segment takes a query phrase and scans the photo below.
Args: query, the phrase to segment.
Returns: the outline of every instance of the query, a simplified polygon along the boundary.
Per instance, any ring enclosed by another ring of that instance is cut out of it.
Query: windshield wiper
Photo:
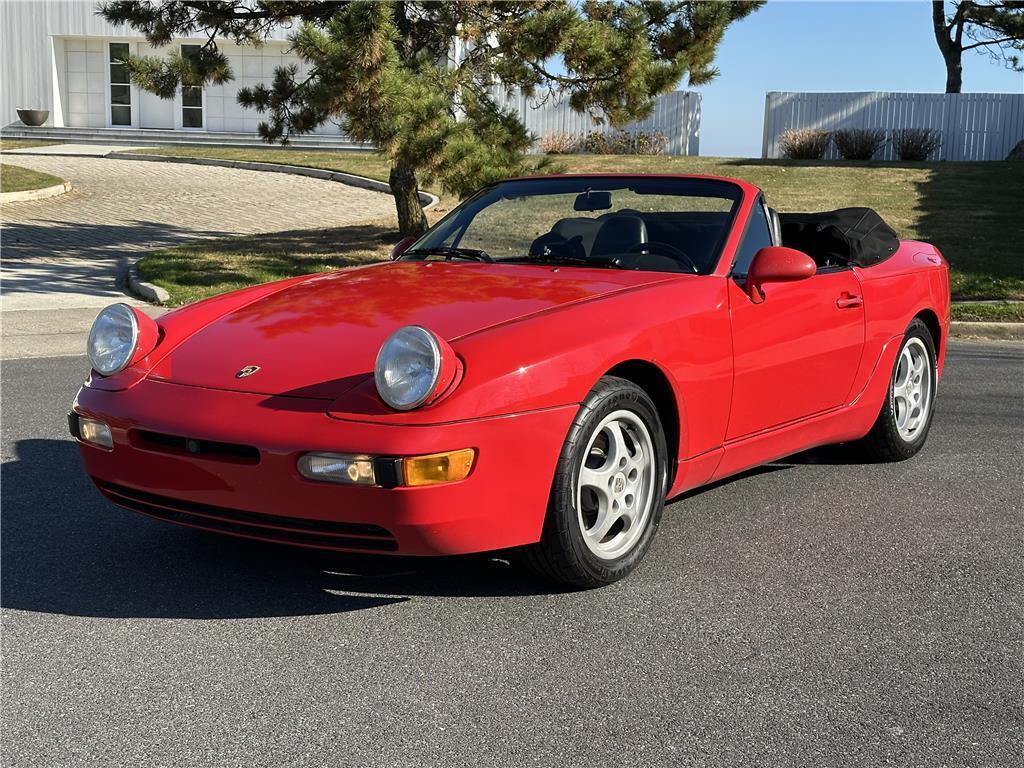
[[[408,251],[403,255],[412,255],[419,254],[427,256],[432,255],[437,255],[444,256],[446,261],[461,259],[488,263],[492,263],[495,261],[485,250],[460,247],[444,246],[437,246],[433,247],[419,248]]]
[[[576,256],[556,254],[543,255],[513,259],[502,259],[504,263],[513,262],[517,263],[536,264],[553,263],[558,264],[575,264],[588,267],[624,269],[615,259],[602,259],[591,257]]]

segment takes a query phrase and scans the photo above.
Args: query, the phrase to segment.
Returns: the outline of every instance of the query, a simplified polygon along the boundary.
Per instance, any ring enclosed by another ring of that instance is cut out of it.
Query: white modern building
[[[276,67],[293,63],[303,68],[302,60],[288,52],[290,28],[279,27],[263,47],[239,47],[226,40],[219,46],[229,59],[235,79],[223,85],[180,89],[173,100],[159,98],[131,84],[124,67],[116,61],[126,54],[165,55],[171,46],[155,50],[131,27],[111,25],[97,14],[94,0],[0,0],[0,39],[2,110],[0,125],[18,124],[17,108],[49,110],[46,128],[93,129],[115,129],[121,134],[137,129],[208,133],[230,132],[254,135],[261,118],[255,111],[242,108],[237,102],[238,89],[271,80]],[[205,40],[180,39],[172,43],[186,54],[190,46],[201,45]],[[337,127],[327,124],[319,132],[341,138]]]
[[[131,84],[124,66],[117,61],[126,54],[165,56],[173,46],[187,54],[190,46],[202,45],[206,39],[177,39],[169,46],[155,50],[131,27],[110,25],[98,14],[95,0],[0,0],[0,126],[5,136],[33,136],[92,142],[245,144],[258,142],[257,128],[262,118],[256,111],[242,108],[236,100],[239,88],[270,82],[277,67],[294,63],[302,75],[305,62],[289,52],[292,27],[277,27],[263,46],[237,46],[225,39],[217,44],[227,56],[234,76],[227,84],[180,89],[173,99],[162,99]],[[659,131],[666,135],[668,154],[691,155],[699,154],[700,94],[680,91],[659,97],[653,115],[628,127],[632,130]],[[570,109],[566,100],[530,100],[495,89],[495,97],[504,107],[517,111],[529,130],[538,137],[557,132],[579,134],[610,129]],[[295,146],[355,147],[334,123],[319,126],[314,135],[293,138]],[[27,128],[18,121],[17,109],[44,109],[50,113],[42,128]],[[455,41],[452,56],[458,59],[462,51]]]

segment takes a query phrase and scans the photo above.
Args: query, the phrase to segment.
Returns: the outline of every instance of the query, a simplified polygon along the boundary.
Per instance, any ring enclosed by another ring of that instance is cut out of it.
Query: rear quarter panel
[[[861,281],[865,305],[865,347],[853,392],[860,392],[875,373],[888,376],[890,371],[876,371],[883,351],[887,343],[897,337],[901,337],[914,317],[926,311],[933,312],[940,326],[940,336],[937,346],[937,360],[940,376],[943,369],[950,317],[949,278],[948,265],[935,247],[925,243],[914,241],[901,241],[900,247],[890,258],[874,266],[855,269]]]

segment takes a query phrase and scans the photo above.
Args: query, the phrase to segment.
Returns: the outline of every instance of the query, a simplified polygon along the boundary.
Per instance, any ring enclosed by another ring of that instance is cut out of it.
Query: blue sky
[[[943,92],[946,72],[932,33],[930,2],[789,2],[770,0],[763,8],[728,28],[715,60],[721,75],[699,90],[702,94],[700,154],[712,156],[760,156],[765,96],[766,91],[892,91]],[[964,53],[964,92],[1024,92],[1024,74],[1008,71],[985,55],[970,51]]]

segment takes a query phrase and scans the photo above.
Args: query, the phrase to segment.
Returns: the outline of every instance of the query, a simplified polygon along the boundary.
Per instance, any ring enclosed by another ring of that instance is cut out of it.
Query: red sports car
[[[212,298],[154,319],[121,303],[99,314],[87,342],[93,371],[77,396],[69,421],[89,474],[110,501],[155,518],[245,537],[334,550],[429,555],[515,549],[540,573],[582,588],[606,584],[632,571],[650,547],[667,497],[814,446],[855,440],[880,460],[904,460],[920,450],[928,434],[949,329],[949,267],[934,246],[902,240],[870,209],[856,208],[817,214],[776,213],[758,188],[738,180],[695,176],[567,175],[506,180],[481,190],[417,240],[398,243],[391,262],[274,282]]]

